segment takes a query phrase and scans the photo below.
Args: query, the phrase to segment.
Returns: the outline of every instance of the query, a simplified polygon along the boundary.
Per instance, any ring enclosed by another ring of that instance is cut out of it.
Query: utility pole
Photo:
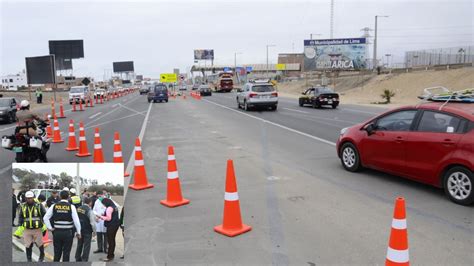
[[[331,0],[330,9],[330,39],[333,39],[333,35],[334,21],[334,0]]]
[[[236,63],[236,58],[237,54],[243,54],[240,52],[234,52],[234,76],[238,82],[239,80],[238,76],[237,78]]]
[[[384,16],[376,15],[375,18],[375,28],[374,26],[375,32],[374,40],[373,57],[373,69],[376,69],[377,65],[377,23],[378,17],[382,17],[386,18],[389,16]]]
[[[269,75],[269,64],[268,49],[270,47],[275,47],[275,45],[266,45],[266,75],[268,79]]]
[[[310,33],[310,40],[313,40],[313,35],[317,36],[321,36],[323,34]]]

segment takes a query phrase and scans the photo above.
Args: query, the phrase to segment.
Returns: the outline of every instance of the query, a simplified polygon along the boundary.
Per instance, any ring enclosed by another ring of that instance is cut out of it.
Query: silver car
[[[272,84],[267,82],[249,82],[243,86],[243,88],[237,90],[237,94],[236,99],[238,108],[242,108],[247,111],[251,108],[258,107],[269,108],[276,111],[278,103],[278,94],[276,90]]]

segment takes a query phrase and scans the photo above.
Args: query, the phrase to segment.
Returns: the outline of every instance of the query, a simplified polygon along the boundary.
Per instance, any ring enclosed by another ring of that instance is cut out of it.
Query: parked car
[[[163,101],[168,102],[168,90],[166,85],[161,83],[153,86],[150,90],[147,96],[148,102],[152,102],[150,101],[157,102],[157,101],[161,102]]]
[[[199,88],[199,92],[201,96],[212,96],[212,92],[210,86],[208,85],[200,85]]]
[[[349,171],[355,172],[365,167],[378,170],[442,188],[449,199],[458,204],[466,205],[474,203],[474,194],[473,190],[474,180],[474,103],[454,103],[430,102],[412,106],[407,106],[388,111],[365,122],[351,127],[342,129],[337,144],[337,153],[344,168]]]
[[[72,86],[69,92],[69,103],[71,104],[74,102],[79,103],[81,100],[83,104],[84,103],[86,102],[86,97],[90,96],[89,95],[89,87],[87,86]]]
[[[325,87],[315,87],[317,88],[312,87],[303,92],[299,99],[299,105],[302,106],[306,105],[310,105],[314,108],[319,108],[324,105],[331,106],[334,110],[339,104],[339,95],[329,88]]]
[[[269,108],[272,110],[276,110],[278,105],[278,94],[272,83],[265,81],[260,82],[250,82],[245,84],[242,88],[237,90],[237,94],[236,99],[238,108],[243,108],[247,111],[254,107],[260,107]]]
[[[8,97],[3,97],[1,98],[0,99],[0,121],[3,122],[12,123],[16,121],[17,120],[16,116],[17,108],[17,103],[15,99],[16,98]]]

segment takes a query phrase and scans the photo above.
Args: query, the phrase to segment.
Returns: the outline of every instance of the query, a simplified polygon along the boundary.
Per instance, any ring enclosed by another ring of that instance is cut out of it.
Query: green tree
[[[25,190],[29,190],[37,187],[37,181],[34,177],[34,175],[28,174],[23,177],[20,182],[21,184],[20,189]]]
[[[73,179],[73,178],[66,173],[65,172],[61,172],[59,176],[55,175],[52,176],[57,177],[56,180],[57,180],[60,187],[61,188],[66,187],[70,187],[72,183]]]
[[[385,99],[385,103],[387,103],[387,104],[391,102],[391,97],[392,99],[395,95],[395,91],[394,93],[392,90],[385,89],[383,92],[383,94],[379,95],[383,98],[381,99]]]

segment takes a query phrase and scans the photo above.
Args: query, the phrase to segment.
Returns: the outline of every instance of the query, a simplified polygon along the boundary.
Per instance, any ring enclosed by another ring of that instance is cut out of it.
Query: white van
[[[90,96],[89,95],[89,87],[87,86],[72,86],[69,92],[69,102],[71,105],[74,101],[77,103],[79,103],[79,101],[83,101],[81,102],[84,103],[86,102],[86,97]]]

